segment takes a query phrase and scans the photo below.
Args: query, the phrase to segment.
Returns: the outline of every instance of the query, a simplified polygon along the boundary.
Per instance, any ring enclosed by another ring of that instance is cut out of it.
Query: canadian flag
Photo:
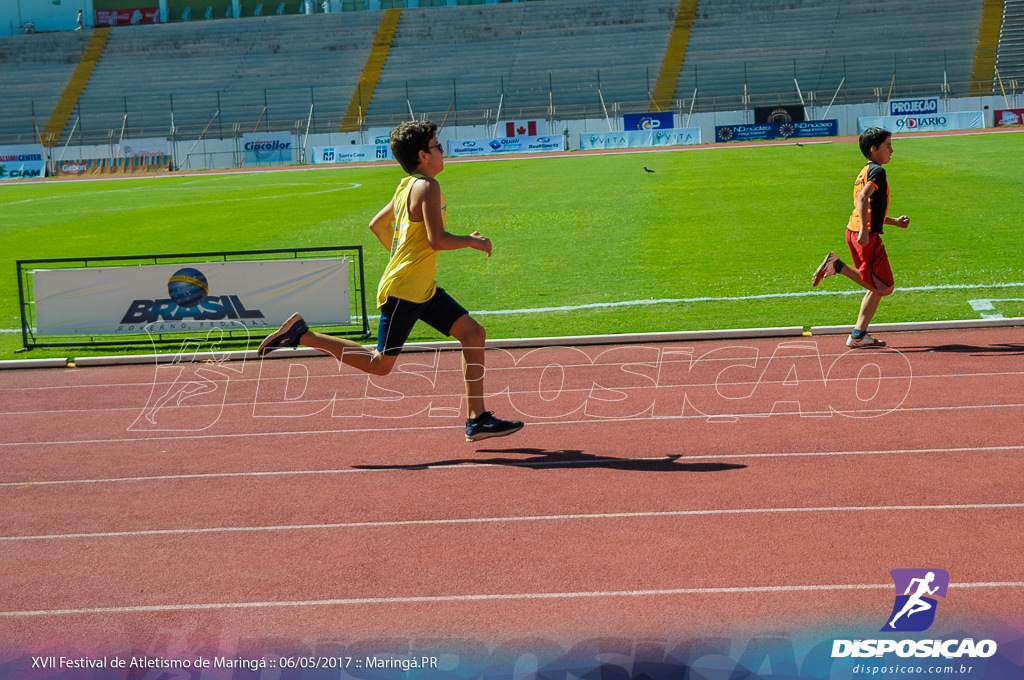
[[[505,123],[506,137],[527,136],[538,136],[538,120],[530,120],[528,121],[509,121]]]

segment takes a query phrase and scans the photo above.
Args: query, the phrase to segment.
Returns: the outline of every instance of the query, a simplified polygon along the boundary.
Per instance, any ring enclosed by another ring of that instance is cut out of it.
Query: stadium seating
[[[19,35],[0,39],[0,140],[16,145],[37,142],[33,119],[41,132],[82,56],[89,39],[88,33],[70,31],[62,33],[39,33],[31,35]]]
[[[751,106],[798,102],[799,94],[830,98],[845,77],[844,92],[862,102],[875,98],[875,88],[881,88],[883,101],[892,86],[894,96],[939,95],[943,81],[959,86],[959,97],[968,95],[964,85],[970,80],[983,2],[955,0],[856,0],[848,3],[829,0],[778,1],[755,3],[738,0],[702,0],[677,88],[677,96],[688,97],[696,87],[700,98],[721,98],[718,108],[741,107],[745,84]]]
[[[80,103],[84,125],[90,128],[119,128],[127,109],[127,126],[135,136],[164,136],[170,132],[172,112],[178,135],[194,135],[212,121],[209,132],[215,136],[229,136],[258,129],[293,130],[300,121],[303,127],[314,104],[314,116],[337,116],[347,102],[370,48],[378,16],[366,12],[305,17],[299,15],[258,17],[228,21],[146,26],[113,34],[104,55]]]
[[[1018,87],[1014,90],[1019,91],[1019,86],[1024,84],[1024,0],[1004,0],[1003,7],[1003,14],[996,62],[1004,87],[1010,87],[1011,81],[1018,80]]]
[[[607,102],[633,101],[644,107],[655,81],[678,4],[678,0],[653,0],[641,3],[611,2],[604,0],[559,0],[551,2],[516,3],[405,10],[368,115],[382,117],[409,111],[445,113],[454,96],[460,116],[472,110],[477,118],[487,109],[495,115],[500,102],[506,117],[518,117],[523,109],[535,116],[545,116],[549,105],[568,111],[587,111],[596,116],[601,112],[598,86]]]
[[[679,0],[550,0],[405,9],[362,125],[388,126],[413,114],[440,118],[451,108],[450,124],[494,124],[501,106],[501,118],[591,118],[649,111]],[[312,132],[337,131],[356,89],[384,11],[278,16],[266,2],[262,16],[202,21],[198,3],[189,21],[115,28],[64,132],[75,127],[76,141],[96,144],[126,136],[169,136],[173,119],[176,138],[231,137],[257,129],[304,130],[313,103]],[[700,0],[675,90],[676,110],[686,110],[696,87],[698,111],[731,110],[807,99],[822,105],[844,83],[839,103],[881,101],[892,96],[939,95],[945,81],[950,96],[968,96],[985,0]],[[0,142],[32,141],[32,110],[42,129],[82,54],[89,31],[0,37]],[[1022,0],[1005,0],[1004,42],[1023,33],[1024,12],[1010,13]],[[1000,71],[1020,71],[1024,50],[1000,50]]]

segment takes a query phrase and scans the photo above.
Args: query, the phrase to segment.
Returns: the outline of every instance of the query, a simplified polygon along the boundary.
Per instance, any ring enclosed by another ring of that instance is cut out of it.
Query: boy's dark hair
[[[884,128],[878,127],[869,127],[860,134],[859,141],[859,146],[865,158],[870,158],[871,148],[881,146],[885,141],[891,137],[892,133]]]
[[[392,154],[407,173],[413,173],[419,164],[419,150],[430,152],[429,146],[431,141],[437,132],[438,125],[428,120],[420,120],[418,121],[407,121],[400,124],[390,133],[390,145]]]

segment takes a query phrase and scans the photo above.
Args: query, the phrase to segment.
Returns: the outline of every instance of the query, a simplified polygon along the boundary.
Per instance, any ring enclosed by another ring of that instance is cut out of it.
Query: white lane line
[[[1024,445],[1005,446],[870,450],[828,452],[824,451],[757,453],[688,456],[630,457],[598,457],[573,460],[546,460],[493,463],[482,457],[479,462],[452,464],[396,464],[357,468],[300,470],[219,472],[172,475],[154,475],[135,477],[52,480],[33,480],[0,482],[0,488],[9,487],[20,488],[88,484],[110,484],[238,478],[250,479],[268,477],[307,476],[388,472],[414,468],[418,470],[472,470],[497,467],[596,466],[611,464],[633,464],[674,462],[683,465],[697,462],[757,459],[765,458],[863,456],[908,455],[956,453],[994,453],[1024,450]],[[543,456],[544,452],[531,450],[519,455]]]
[[[372,529],[417,526],[444,526],[530,522],[555,522],[589,520],[638,519],[697,516],[702,517],[734,515],[763,515],[803,513],[937,511],[988,510],[1024,509],[1024,503],[997,503],[993,504],[951,504],[929,505],[802,507],[780,508],[756,508],[633,512],[581,514],[404,520],[286,525],[193,528],[12,536],[0,536],[0,542],[11,542],[111,538],[127,538],[234,533],[290,531],[319,531],[345,529]]]
[[[697,595],[716,595],[761,594],[862,590],[891,590],[893,586],[889,584],[826,584],[688,588],[606,591],[488,594],[460,594],[433,596],[411,596],[323,599],[315,600],[269,601],[151,605],[11,611],[0,611],[1,618],[83,615],[152,613],[246,609],[266,609],[292,607],[357,606],[378,606],[433,603],[452,603],[486,601],[521,601],[563,599],[659,597]],[[972,588],[985,589],[1000,588],[1017,589],[1024,588],[1024,582],[973,582],[956,584],[956,588]]]
[[[649,385],[615,386],[614,391],[629,393],[641,393],[652,390],[732,388],[787,385],[786,380],[742,380]],[[59,414],[141,412],[143,407],[134,405],[92,408],[44,409],[17,411],[0,411],[0,417]],[[1000,371],[994,372],[935,374],[913,374],[912,381],[929,380],[958,380],[1024,377],[1024,371]],[[89,385],[1,388],[0,392],[28,392],[76,389],[87,389],[150,388],[152,382],[120,385]],[[403,398],[440,400],[464,397],[461,392],[404,393]],[[224,400],[223,408],[248,408],[280,406],[280,402],[234,401]],[[247,387],[247,383],[276,382],[287,382],[288,378],[247,378],[231,379],[230,384],[237,390]],[[310,376],[310,381],[330,381],[363,376],[340,374]],[[560,388],[559,394],[592,394],[595,387],[591,385],[587,387]],[[365,394],[346,396],[333,393],[333,400],[341,402],[366,401]],[[322,403],[329,400],[325,397],[321,399],[302,399],[288,400],[288,406]],[[565,370],[592,370],[601,366],[578,364],[558,365]],[[609,364],[607,367],[616,369],[651,366],[641,361],[634,364]],[[912,379],[909,375],[883,376],[878,377],[882,381],[904,381]],[[461,369],[429,371],[431,377],[458,373],[461,377]],[[821,387],[824,379],[803,379],[801,383],[808,387]],[[858,378],[832,378],[828,384],[857,382]],[[763,366],[751,367],[745,364],[741,368],[753,373],[770,365],[761,358]],[[539,390],[507,392],[510,396],[526,395],[535,396]],[[184,402],[175,409],[209,408],[205,405],[192,406]],[[220,385],[227,385],[229,380],[225,378],[210,382]],[[535,366],[522,369],[539,372],[546,368]],[[172,383],[160,382],[156,385],[170,387]],[[821,355],[825,360],[835,355]]]
[[[57,440],[0,442],[0,449],[13,447],[82,446],[95,444],[108,445],[165,441],[247,439],[269,437],[314,435],[318,436],[329,435],[380,433],[384,430],[395,433],[441,431],[451,430],[453,426],[450,422],[433,426],[398,427],[392,421],[400,418],[378,418],[380,426],[352,428],[324,428],[320,429],[270,432],[248,432],[213,434],[189,434],[195,431],[175,432],[167,429],[153,430],[170,433],[165,435],[145,437],[127,437],[75,440]],[[796,417],[801,418],[846,417],[842,414],[829,411],[803,411],[799,413],[752,412],[716,413],[672,416],[610,417],[595,416],[587,419],[569,420],[552,419],[547,421],[530,420],[529,427],[612,424],[644,422],[655,423],[690,420],[713,421],[722,423],[761,420],[773,417]],[[856,411],[858,418],[911,414],[916,413],[983,411],[1007,412],[1011,409],[1024,409],[1024,403],[990,403],[970,405],[956,404],[934,407],[900,407],[893,409],[864,409]],[[295,418],[330,418],[319,413],[308,416],[299,416]],[[271,416],[259,417],[254,416],[253,420],[275,417]],[[369,420],[375,416],[365,416]]]

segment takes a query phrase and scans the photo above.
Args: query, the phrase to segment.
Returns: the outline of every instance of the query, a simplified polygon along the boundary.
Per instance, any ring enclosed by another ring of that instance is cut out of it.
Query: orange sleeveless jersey
[[[865,186],[869,183],[875,185],[875,190],[869,200],[868,209],[869,233],[879,234],[883,233],[884,220],[887,214],[889,199],[889,190],[884,167],[876,163],[870,162],[860,171],[855,181],[853,196],[854,200],[854,210],[848,222],[847,230],[860,232],[860,216],[856,206],[856,200]]]

